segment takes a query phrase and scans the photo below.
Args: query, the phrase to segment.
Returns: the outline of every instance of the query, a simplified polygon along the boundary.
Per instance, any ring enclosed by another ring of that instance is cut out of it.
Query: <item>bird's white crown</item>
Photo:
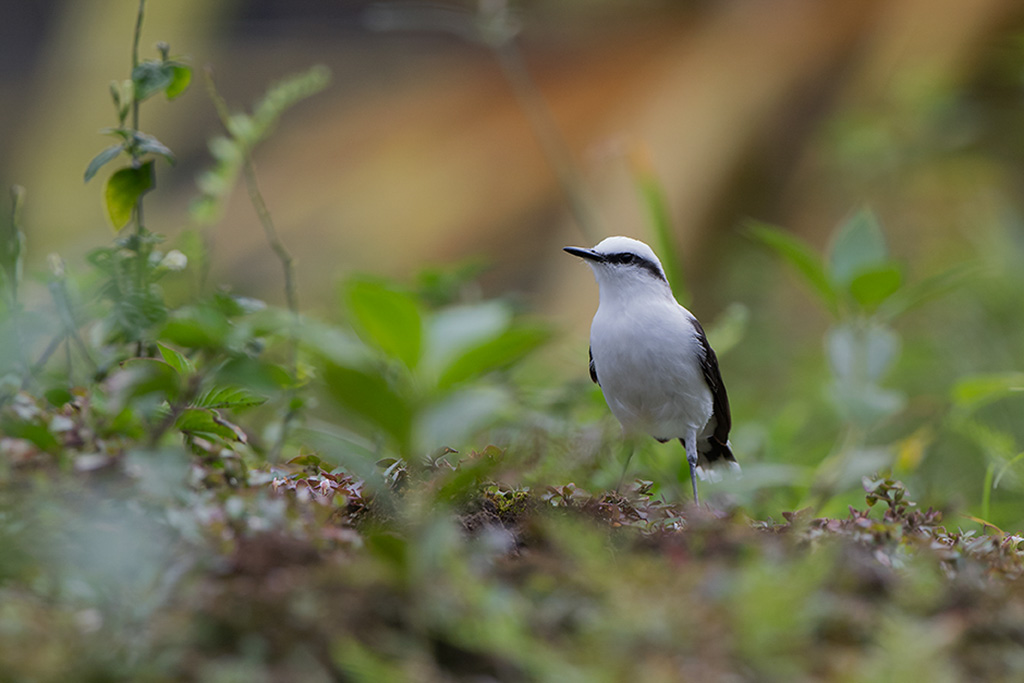
[[[594,247],[594,251],[604,255],[619,253],[633,253],[650,261],[661,267],[660,261],[652,249],[645,243],[636,239],[624,236],[612,236],[603,240]]]

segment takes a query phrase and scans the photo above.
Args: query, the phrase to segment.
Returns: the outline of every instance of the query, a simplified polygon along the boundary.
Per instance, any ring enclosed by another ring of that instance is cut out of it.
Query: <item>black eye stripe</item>
[[[605,255],[604,260],[608,263],[626,265],[631,265],[643,268],[659,279],[665,280],[665,277],[661,270],[656,264],[640,255],[630,252],[619,252]]]

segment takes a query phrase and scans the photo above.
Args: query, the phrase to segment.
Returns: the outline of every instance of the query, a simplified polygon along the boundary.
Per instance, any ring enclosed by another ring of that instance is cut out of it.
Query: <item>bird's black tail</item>
[[[728,441],[724,443],[712,436],[698,446],[698,455],[697,474],[702,479],[708,479],[718,482],[721,478],[721,470],[727,469],[736,475],[742,471],[731,450],[731,445]]]
[[[723,443],[713,436],[707,440],[707,450],[700,454],[713,466],[726,463],[727,462],[736,463],[735,457],[731,450],[731,444],[728,442]]]

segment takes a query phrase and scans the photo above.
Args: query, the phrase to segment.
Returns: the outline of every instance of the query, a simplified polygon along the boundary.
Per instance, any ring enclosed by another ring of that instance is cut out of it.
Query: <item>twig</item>
[[[139,46],[145,11],[145,0],[139,0],[139,5],[134,32],[131,57],[132,61],[132,68],[133,72],[138,67],[139,61]],[[132,103],[133,109],[133,129],[137,132],[139,128],[139,102],[133,91]]]
[[[507,2],[498,0],[492,2],[481,2],[479,11],[475,14],[460,8],[411,2],[393,2],[371,5],[366,16],[368,25],[375,30],[386,31],[403,30],[450,33],[468,41],[485,46],[493,52],[503,73],[539,144],[546,160],[554,172],[575,221],[586,239],[593,241],[602,233],[577,166],[552,114],[527,66],[517,42],[519,27],[510,15]]]
[[[64,335],[68,341],[68,351],[69,373],[70,375],[70,347],[72,342],[94,371],[98,366],[79,334],[67,289],[62,276],[58,277],[50,282],[48,286],[52,297],[57,308],[58,316],[64,328]]]
[[[3,265],[4,275],[8,289],[8,303],[12,313],[16,313],[18,309],[19,287],[21,275],[22,253],[24,238],[20,225],[20,216],[25,194],[25,189],[17,184],[10,187],[11,204],[9,231],[4,237],[7,243],[4,247],[5,257]]]
[[[148,252],[143,240],[144,228],[143,193],[138,198],[134,208],[135,232],[137,239],[136,247],[135,282],[136,290],[141,291],[145,285],[145,272],[147,264]],[[133,134],[138,134],[140,122],[140,102],[134,90],[134,73],[139,64],[139,47],[145,12],[145,0],[139,0],[139,4],[132,45],[132,81],[133,85],[132,100],[132,122]],[[133,144],[132,149],[132,159],[133,167],[137,167],[141,155]],[[141,338],[136,341],[136,356],[143,356],[144,346]]]
[[[298,412],[292,405],[298,378],[298,348],[297,329],[299,322],[299,305],[294,268],[294,259],[281,240],[259,186],[250,146],[246,141],[235,136],[230,125],[231,116],[226,102],[216,89],[211,70],[205,69],[205,79],[208,92],[225,129],[239,147],[242,154],[242,169],[247,193],[259,220],[270,248],[281,263],[283,274],[286,304],[292,318],[288,336],[289,344],[289,363],[293,387],[286,394],[289,406],[283,421],[281,433],[271,452],[271,457],[275,458],[283,448],[290,424]]]
[[[591,242],[596,241],[601,232],[589,201],[572,155],[544,98],[532,77],[514,37],[505,42],[492,48],[499,64],[514,94],[530,125],[546,159],[555,174],[564,194],[570,210],[584,237]]]

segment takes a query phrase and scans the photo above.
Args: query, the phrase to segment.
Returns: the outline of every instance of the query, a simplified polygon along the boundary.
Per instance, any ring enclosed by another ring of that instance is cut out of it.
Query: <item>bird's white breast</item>
[[[591,327],[591,349],[599,381],[609,407],[627,432],[649,434],[660,439],[683,438],[690,431],[700,432],[711,418],[713,400],[700,365],[703,350],[688,312],[669,297],[637,302],[602,301]]]

